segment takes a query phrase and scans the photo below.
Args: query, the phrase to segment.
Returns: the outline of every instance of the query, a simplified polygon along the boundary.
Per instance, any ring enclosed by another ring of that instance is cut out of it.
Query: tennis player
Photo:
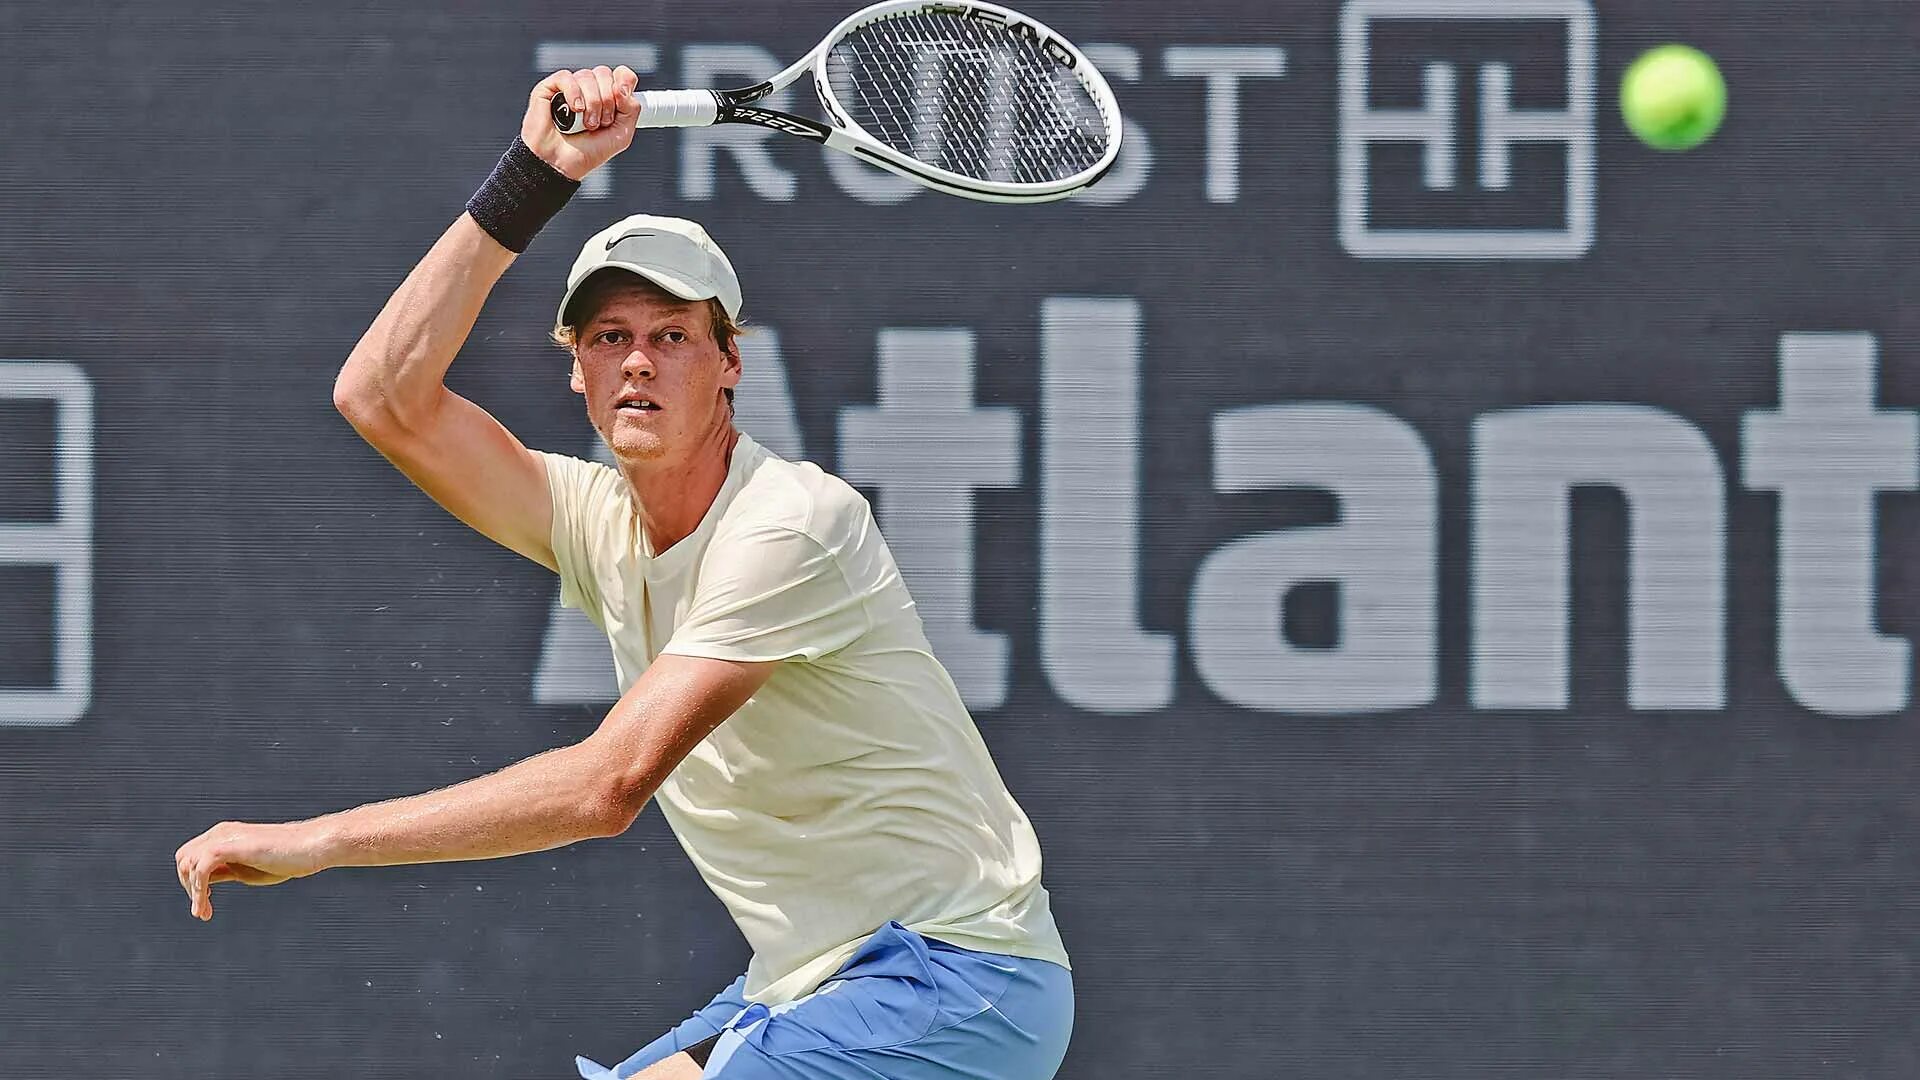
[[[376,319],[339,373],[335,404],[367,440],[434,499],[476,530],[558,573],[563,602],[586,611],[610,637],[623,696],[588,738],[446,789],[287,824],[221,823],[178,849],[177,871],[196,918],[211,919],[213,883],[275,884],[330,868],[507,857],[622,833],[651,798],[754,950],[747,971],[681,1024],[610,1069],[578,1058],[583,1078],[786,1080],[998,1078],[1044,1080],[1058,1069],[1074,1014],[1068,960],[1050,912],[1035,832],[1002,781],[949,676],[931,652],[916,610],[864,499],[836,477],[774,455],[732,425],[741,289],[729,259],[697,223],[644,215],[624,219],[586,241],[569,274],[554,333],[572,355],[571,384],[618,467],[528,449],[484,410],[446,388],[444,377],[495,283],[585,176],[630,145],[638,112],[631,69],[602,67],[550,75],[533,88],[518,141]],[[563,137],[547,118],[555,92],[587,118],[587,132]]]

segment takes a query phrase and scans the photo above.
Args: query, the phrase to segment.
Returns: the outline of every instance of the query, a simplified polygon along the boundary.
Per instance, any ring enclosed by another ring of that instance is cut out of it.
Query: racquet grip
[[[718,117],[718,99],[713,91],[704,89],[687,90],[641,91],[635,95],[641,108],[636,127],[691,127],[713,125]],[[583,124],[566,102],[564,94],[555,94],[551,100],[551,114],[554,124],[562,133],[573,134],[584,130]]]
[[[718,115],[718,99],[713,91],[704,89],[685,90],[641,91],[637,95],[641,110],[636,127],[684,127],[707,126],[715,123]]]

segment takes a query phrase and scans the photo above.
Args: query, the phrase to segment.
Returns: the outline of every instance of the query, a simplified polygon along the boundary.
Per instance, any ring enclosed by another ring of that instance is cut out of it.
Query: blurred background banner
[[[1920,629],[1920,218],[1920,71],[1911,3],[1554,0],[1118,3],[1046,0],[1030,11],[1085,47],[1116,85],[1131,127],[1116,171],[1083,198],[1041,207],[987,206],[915,191],[850,159],[756,130],[650,132],[587,184],[497,288],[450,380],[536,447],[591,456],[595,441],[546,332],[577,245],[620,215],[645,210],[702,220],[740,268],[750,322],[740,420],[763,443],[837,471],[866,492],[1009,784],[1035,821],[1080,993],[1067,1077],[1914,1077],[1920,1065],[1911,1005],[1920,953],[1912,638]],[[461,528],[360,442],[330,406],[331,380],[360,334],[506,147],[535,79],[556,67],[627,62],[655,87],[751,82],[804,51],[848,9],[818,0],[712,5],[15,3],[0,24],[0,456],[0,1077],[568,1077],[574,1052],[614,1060],[664,1031],[744,967],[745,947],[653,811],[621,838],[501,862],[334,872],[269,891],[222,887],[213,924],[192,922],[170,865],[174,848],[218,819],[287,820],[451,783],[588,734],[615,693],[604,642],[556,605],[553,577]],[[1667,40],[1717,57],[1732,92],[1726,127],[1697,151],[1661,154],[1632,140],[1614,104],[1625,65]]]

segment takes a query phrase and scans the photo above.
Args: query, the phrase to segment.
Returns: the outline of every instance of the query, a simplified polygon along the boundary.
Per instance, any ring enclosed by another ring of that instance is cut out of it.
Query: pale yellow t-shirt
[[[552,537],[564,604],[584,610],[608,634],[623,691],[661,652],[740,661],[783,661],[759,692],[693,750],[668,777],[655,796],[681,844],[753,948],[744,996],[771,1006],[809,994],[887,920],[961,947],[1068,964],[1040,879],[1041,857],[1035,833],[1001,778],[948,673],[931,653],[920,619],[864,498],[813,464],[783,461],[742,434],[722,489],[694,533],[655,556],[638,524],[629,487],[612,468],[575,458],[543,453],[554,508]]]

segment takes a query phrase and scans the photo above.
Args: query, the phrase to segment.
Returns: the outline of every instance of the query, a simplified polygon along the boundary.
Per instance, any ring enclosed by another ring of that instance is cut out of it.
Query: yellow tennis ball
[[[1728,93],[1722,76],[1714,61],[1701,51],[1685,45],[1669,44],[1645,52],[1629,66],[1622,79],[1619,107],[1629,129],[1646,144],[1660,150],[1687,150],[1706,142],[1717,130],[1724,118]]]

